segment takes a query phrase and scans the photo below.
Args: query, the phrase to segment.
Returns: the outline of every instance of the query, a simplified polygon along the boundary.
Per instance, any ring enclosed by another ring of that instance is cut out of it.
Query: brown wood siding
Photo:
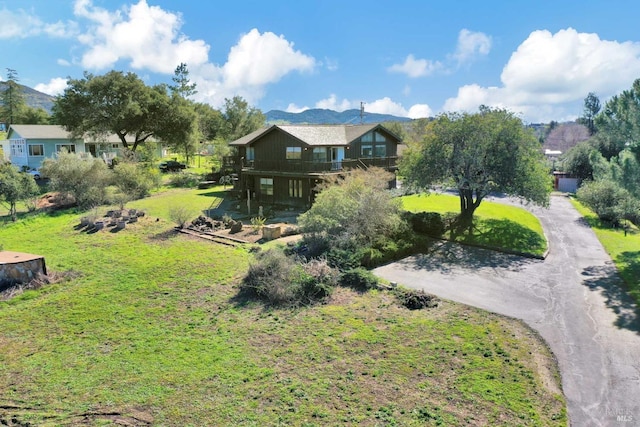
[[[286,147],[302,147],[302,161],[312,161],[312,150],[309,149],[305,150],[308,146],[290,135],[277,129],[264,136],[253,144],[256,160],[272,162],[286,160]]]
[[[292,206],[308,206],[311,194],[311,186],[316,184],[311,182],[309,178],[291,177],[282,177],[265,174],[252,176],[253,182],[253,188],[251,192],[252,199],[258,203],[287,205]],[[290,197],[289,192],[289,180],[296,180],[301,182],[302,188],[302,197]],[[260,178],[269,178],[273,179],[273,195],[269,195],[261,193]]]

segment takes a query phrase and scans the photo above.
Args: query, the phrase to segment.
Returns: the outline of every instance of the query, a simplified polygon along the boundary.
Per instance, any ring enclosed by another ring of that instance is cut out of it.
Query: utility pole
[[[363,124],[364,112],[364,102],[361,101],[360,110],[360,120],[361,124]]]

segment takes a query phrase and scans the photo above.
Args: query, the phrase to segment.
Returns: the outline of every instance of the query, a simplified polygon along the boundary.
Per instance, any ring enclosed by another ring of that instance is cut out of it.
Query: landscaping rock
[[[243,225],[242,221],[234,221],[231,223],[230,232],[231,233],[237,233],[241,231],[242,231]]]

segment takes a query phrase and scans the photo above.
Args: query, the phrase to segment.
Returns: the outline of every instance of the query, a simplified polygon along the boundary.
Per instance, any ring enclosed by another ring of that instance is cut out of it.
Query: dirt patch
[[[36,201],[36,209],[51,210],[62,209],[74,206],[76,203],[73,197],[56,192],[53,192],[45,194]]]

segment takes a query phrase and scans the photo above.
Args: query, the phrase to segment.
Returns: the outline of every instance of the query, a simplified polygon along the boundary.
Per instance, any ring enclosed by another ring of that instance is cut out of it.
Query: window
[[[246,152],[246,160],[250,161],[254,160],[255,152],[254,147],[247,147]]]
[[[369,132],[361,137],[361,142],[373,142],[373,133]]]
[[[59,152],[60,152],[64,150],[69,153],[76,153],[75,144],[59,144],[57,145],[56,146],[56,151]]]
[[[324,147],[315,147],[317,148],[313,148],[313,161],[316,162],[326,162],[327,160],[327,149]]]
[[[302,198],[302,180],[289,180],[289,197],[294,198]]]
[[[374,157],[386,157],[386,145],[376,145],[374,148]]]
[[[301,160],[302,156],[302,151],[301,147],[286,147],[286,159],[289,160]]]
[[[36,144],[32,145],[29,145],[29,156],[44,156],[44,149],[42,144]]]
[[[373,153],[372,149],[372,145],[362,145],[361,148],[361,157],[372,157]]]
[[[375,141],[378,142],[386,142],[386,139],[384,135],[383,135],[379,132],[375,132]]]
[[[261,195],[273,195],[273,178],[260,178],[260,191]]]

